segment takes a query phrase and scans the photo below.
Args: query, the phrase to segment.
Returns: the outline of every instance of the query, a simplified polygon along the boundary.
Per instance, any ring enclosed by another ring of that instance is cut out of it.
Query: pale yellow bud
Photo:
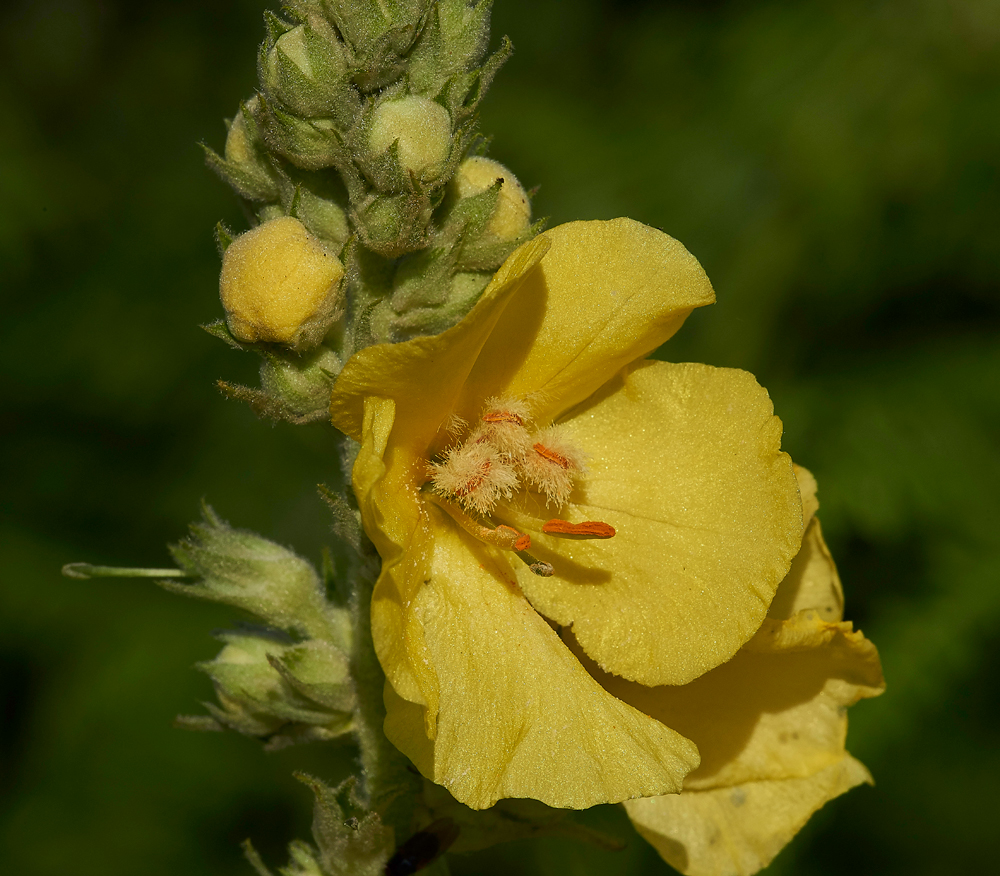
[[[474,156],[466,159],[459,166],[450,184],[458,198],[466,198],[477,194],[489,188],[499,179],[503,179],[495,211],[487,226],[487,231],[502,240],[513,240],[529,228],[531,217],[531,208],[525,191],[515,176],[503,165],[486,157]]]
[[[244,165],[253,162],[252,143],[242,108],[231,123],[227,137],[224,151],[226,160],[237,165]],[[255,96],[247,105],[247,109],[252,109],[257,100]]]
[[[448,111],[439,104],[427,98],[412,95],[398,100],[387,101],[376,107],[369,132],[369,146],[375,154],[382,154],[398,141],[398,154],[401,165],[414,174],[423,178],[432,178],[441,171],[450,151],[451,141],[451,121]]]
[[[220,282],[220,293],[230,331],[237,339],[247,342],[278,342],[300,349],[317,344],[338,316],[342,297],[341,285],[344,269],[337,257],[293,217],[284,216],[270,220],[236,238],[225,251]]]

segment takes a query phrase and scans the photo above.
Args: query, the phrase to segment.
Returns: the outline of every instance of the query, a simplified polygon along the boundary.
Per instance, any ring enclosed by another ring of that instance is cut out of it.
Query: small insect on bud
[[[514,240],[529,228],[531,216],[531,209],[526,192],[513,174],[501,164],[485,157],[475,156],[466,159],[459,166],[450,184],[457,198],[468,198],[490,188],[499,178],[502,182],[495,210],[486,227],[487,232],[502,240]]]
[[[398,158],[403,168],[422,179],[432,179],[440,173],[450,152],[452,131],[450,114],[443,106],[427,98],[412,95],[396,100],[385,101],[375,109],[369,132],[369,146],[376,155],[386,152],[394,143],[398,143]]]
[[[318,343],[340,315],[344,269],[338,258],[315,237],[295,218],[286,216],[270,220],[236,238],[225,251],[220,282],[220,294],[230,332],[240,341],[281,343],[298,350],[308,349]]]

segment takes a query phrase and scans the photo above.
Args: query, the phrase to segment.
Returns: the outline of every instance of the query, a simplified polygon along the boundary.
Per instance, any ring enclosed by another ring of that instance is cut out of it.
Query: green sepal
[[[353,218],[360,238],[366,247],[387,258],[396,258],[410,252],[424,248],[429,242],[427,226],[431,211],[430,200],[422,193],[413,192],[391,196],[374,196],[353,211]]]
[[[270,10],[265,10],[263,14],[264,21],[267,34],[266,40],[266,44],[273,45],[278,39],[282,35],[293,29],[294,25],[283,20]]]
[[[343,496],[326,485],[318,484],[318,491],[322,499],[327,503],[333,517],[332,531],[339,539],[349,545],[359,557],[366,556],[366,548],[370,549],[370,543],[365,539],[360,517],[360,512],[353,508]],[[326,579],[338,580],[332,569]]]
[[[323,344],[301,355],[278,351],[271,345],[242,345],[232,340],[231,345],[242,350],[254,349],[264,357],[260,369],[261,388],[253,388],[218,380],[217,385],[221,392],[228,397],[248,404],[258,416],[300,425],[325,419],[328,415],[330,393],[342,366],[340,357]],[[222,320],[202,328],[230,344],[231,337]]]
[[[220,258],[223,256],[226,250],[232,242],[236,235],[221,221],[216,224],[213,231],[215,240]]]
[[[514,250],[543,231],[547,223],[547,219],[543,218],[531,224],[528,228],[515,238],[504,240],[499,239],[487,233],[471,233],[462,238],[460,252],[456,259],[456,269],[468,271],[495,271]]]
[[[353,125],[362,104],[360,95],[349,79],[346,50],[334,31],[321,20],[314,20],[289,29],[276,40],[266,42],[261,46],[258,58],[259,79],[268,97],[281,103],[294,113],[305,118],[332,118],[340,130],[347,130]]]
[[[206,164],[242,197],[250,201],[267,201],[276,198],[278,194],[277,186],[272,178],[263,173],[257,173],[228,161],[220,156],[205,144],[200,144],[204,152]]]
[[[351,79],[365,92],[371,92],[384,87],[399,78],[405,68],[405,58],[422,29],[432,3],[427,0],[324,0],[322,7],[327,16],[332,20],[351,51]],[[291,4],[294,9],[311,6],[308,2],[296,2]]]
[[[513,45],[508,37],[504,36],[498,49],[489,57],[484,65],[473,73],[474,79],[468,87],[458,78],[453,79],[454,94],[447,94],[448,103],[455,103],[451,112],[455,124],[474,117],[478,106],[499,70],[513,53]]]
[[[471,5],[465,0],[441,0],[434,6],[420,37],[408,57],[407,74],[412,92],[434,98],[440,94],[446,82],[454,76],[468,74],[479,62],[486,50],[489,38],[489,21],[491,1]]]
[[[330,788],[318,779],[302,773],[296,773],[295,777],[312,789],[315,799],[312,827],[315,848],[302,843],[297,843],[299,855],[308,850],[322,876],[383,876],[386,865],[395,848],[393,829],[383,824],[378,813],[367,808],[357,792],[357,781],[353,776],[335,788]]]

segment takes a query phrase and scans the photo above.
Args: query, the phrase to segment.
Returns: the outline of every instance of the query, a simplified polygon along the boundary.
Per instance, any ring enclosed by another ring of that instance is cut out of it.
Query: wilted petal
[[[689,876],[751,876],[767,865],[804,825],[812,814],[827,802],[859,784],[871,781],[870,773],[860,762],[846,755],[808,777],[751,782],[737,786],[625,802],[626,809],[636,828],[674,868]]]
[[[410,703],[396,691],[387,691],[387,736],[429,777],[471,808],[484,808],[505,797],[532,797],[555,807],[581,808],[640,795],[674,793],[680,789],[684,775],[699,762],[696,747],[672,730],[607,694],[581,666],[558,636],[524,599],[506,562],[460,532],[443,516],[434,526],[433,554],[403,613],[418,619],[441,692],[435,721],[427,721],[426,706]],[[433,742],[425,728],[433,722],[435,732]]]
[[[608,221],[572,222],[550,230],[542,236],[552,243],[539,268],[529,276],[491,335],[465,389],[466,408],[473,408],[485,398],[502,395],[533,396],[535,416],[542,421],[557,416],[598,389],[622,367],[652,351],[678,330],[692,309],[715,301],[712,286],[697,260],[677,241],[661,232],[626,218]]]
[[[800,496],[789,456],[780,451],[781,427],[767,394],[747,372],[695,364],[642,363],[617,377],[565,420],[565,432],[588,457],[584,486],[573,495],[567,520],[602,520],[617,529],[614,539],[570,542],[533,531],[530,516],[511,514],[512,525],[531,531],[534,555],[553,564],[555,576],[543,579],[521,571],[518,581],[537,610],[572,630],[585,652],[605,670],[648,685],[685,683],[729,659],[756,631],[801,542]],[[546,520],[543,507],[534,513]]]

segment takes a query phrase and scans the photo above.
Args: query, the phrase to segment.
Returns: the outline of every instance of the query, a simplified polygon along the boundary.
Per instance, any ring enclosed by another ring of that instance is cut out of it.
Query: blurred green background
[[[824,525],[847,587],[848,613],[881,648],[890,692],[853,710],[849,747],[870,766],[878,781],[828,805],[769,871],[814,874],[989,872],[995,864],[995,788],[1000,776],[1000,359],[1000,5],[994,0],[619,2],[583,0],[496,0],[494,33],[511,35],[517,50],[485,104],[482,130],[495,136],[491,152],[537,192],[535,210],[553,222],[627,215],[676,235],[703,261],[720,303],[694,315],[663,356],[750,369],[770,390],[786,428],[786,448],[819,477]],[[256,365],[196,328],[218,316],[214,223],[245,227],[234,197],[203,167],[197,140],[221,148],[224,118],[253,90],[263,0],[124,2],[117,0],[20,0],[0,12],[0,246],[3,473],[0,548],[0,676],[5,712],[0,743],[0,870],[22,874],[250,874],[236,844],[251,835],[269,862],[284,862],[286,841],[309,833],[310,795],[289,773],[301,767],[335,782],[353,767],[350,748],[304,747],[266,756],[246,738],[171,730],[174,714],[198,712],[211,684],[189,667],[218,650],[208,632],[233,621],[233,612],[176,598],[143,582],[63,580],[58,569],[67,561],[159,566],[205,496],[224,517],[316,556],[329,532],[313,485],[336,476],[328,428],[269,425],[216,393],[214,378],[251,381]],[[455,861],[454,873],[669,873],[652,851],[635,837],[623,853],[600,852],[555,841],[516,844]],[[619,810],[603,806],[584,818],[628,837]]]

